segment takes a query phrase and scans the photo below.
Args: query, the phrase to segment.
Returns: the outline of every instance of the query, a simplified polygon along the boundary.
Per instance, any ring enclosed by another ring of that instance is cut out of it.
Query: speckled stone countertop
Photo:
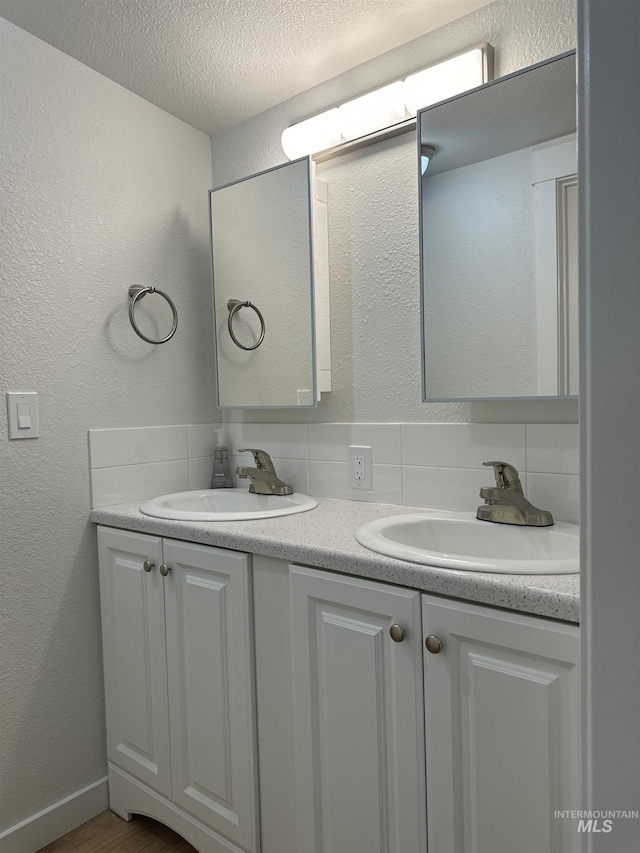
[[[293,515],[253,521],[195,522],[172,521],[149,517],[139,512],[140,502],[113,505],[92,509],[90,520],[102,525],[252,553],[386,582],[446,596],[573,622],[579,622],[579,575],[513,575],[470,572],[423,566],[379,555],[361,546],[354,537],[355,528],[369,521],[391,515],[420,512],[420,508],[321,498],[314,510]]]

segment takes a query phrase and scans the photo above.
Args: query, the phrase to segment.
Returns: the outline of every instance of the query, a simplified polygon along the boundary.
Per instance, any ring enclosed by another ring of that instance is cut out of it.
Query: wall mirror
[[[317,270],[322,232],[321,212],[317,210],[316,197],[319,182],[314,182],[310,158],[304,158],[260,173],[210,191],[210,210],[218,404],[220,408],[250,408],[311,407],[316,405],[319,391],[327,390],[326,369],[318,382],[319,362],[317,324],[320,310],[322,330],[328,332],[328,302],[324,304],[321,292],[316,299],[316,279],[324,277]]]
[[[574,397],[578,391],[576,93],[575,53],[569,53],[484,85],[478,89],[421,111],[418,116],[420,177],[420,229],[423,395],[425,401]]]

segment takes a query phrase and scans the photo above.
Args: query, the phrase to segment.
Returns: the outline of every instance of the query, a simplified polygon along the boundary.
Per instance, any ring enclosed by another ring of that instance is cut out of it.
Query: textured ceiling
[[[1,16],[209,135],[216,133],[393,48],[488,4],[492,0],[0,0]]]

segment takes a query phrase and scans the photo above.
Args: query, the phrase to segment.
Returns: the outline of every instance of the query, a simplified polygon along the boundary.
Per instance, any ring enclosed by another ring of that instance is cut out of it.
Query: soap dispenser
[[[216,444],[214,450],[214,461],[210,489],[235,488],[235,484],[231,473],[229,459],[228,448],[224,445],[222,435],[223,429],[215,429],[216,439]]]

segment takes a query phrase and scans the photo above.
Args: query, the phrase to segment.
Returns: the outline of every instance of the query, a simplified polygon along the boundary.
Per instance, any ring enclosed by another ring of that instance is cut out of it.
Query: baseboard
[[[108,779],[105,777],[6,830],[0,834],[0,853],[35,853],[41,849],[109,808]]]

